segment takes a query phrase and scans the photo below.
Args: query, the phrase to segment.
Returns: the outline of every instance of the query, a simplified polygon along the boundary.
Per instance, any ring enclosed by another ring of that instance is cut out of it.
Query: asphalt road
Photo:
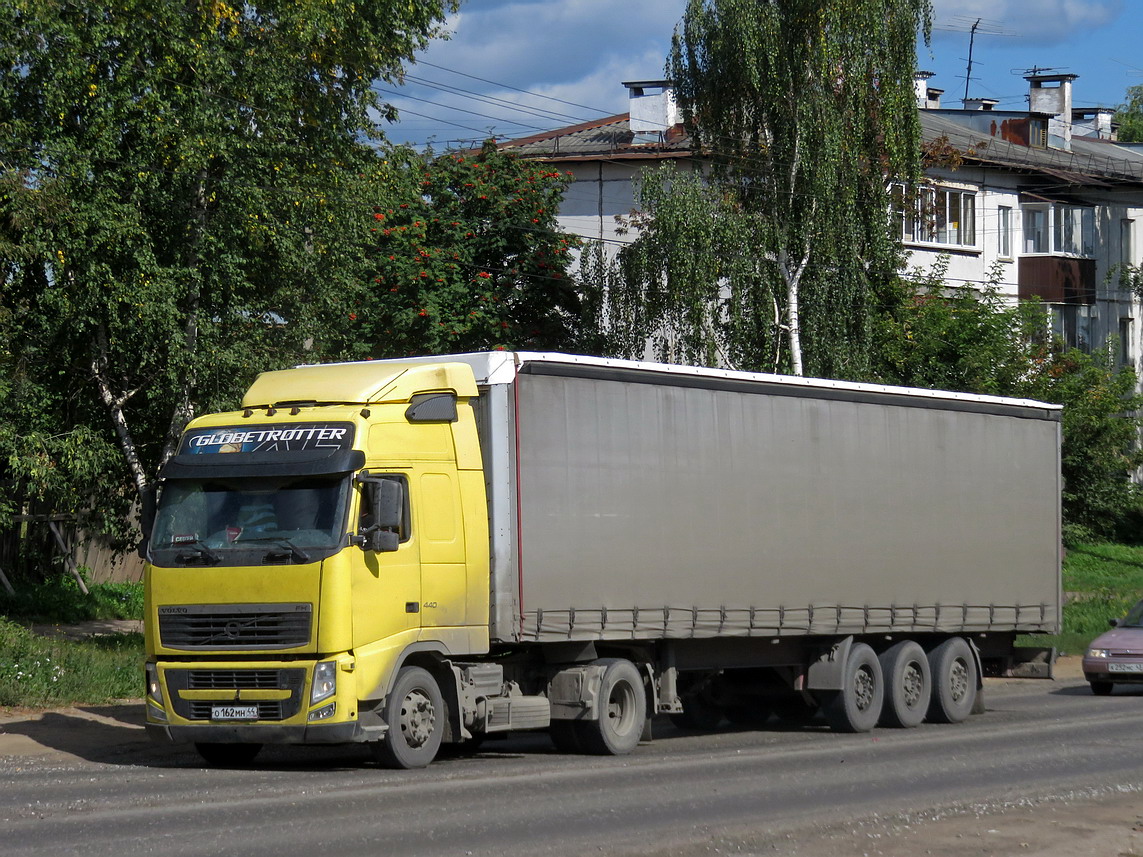
[[[989,682],[986,713],[963,724],[835,736],[822,725],[689,736],[657,721],[655,741],[623,759],[559,755],[543,734],[490,743],[475,757],[442,759],[425,771],[397,772],[376,768],[360,748],[268,748],[252,770],[211,770],[186,748],[149,745],[142,736],[137,705],[59,712],[0,722],[0,853],[7,855],[233,855],[239,857],[310,855],[579,855],[811,854],[816,840],[831,854],[892,853],[868,849],[872,830],[907,830],[926,819],[956,816],[969,819],[1023,807],[1032,829],[1045,808],[1120,800],[1143,808],[1143,690],[1095,698],[1080,680]],[[948,853],[1008,853],[975,849]]]

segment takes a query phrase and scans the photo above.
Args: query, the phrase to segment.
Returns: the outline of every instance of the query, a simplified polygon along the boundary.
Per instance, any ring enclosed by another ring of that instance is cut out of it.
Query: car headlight
[[[335,661],[318,662],[314,669],[311,694],[311,705],[318,703],[332,696],[336,691],[336,669],[337,665]]]
[[[1107,658],[1110,654],[1110,650],[1103,648],[1090,648],[1088,651],[1087,656],[1091,658]]]
[[[153,663],[146,663],[145,668],[146,692],[149,698],[160,704],[163,704],[163,697],[162,686],[159,677],[157,665]]]

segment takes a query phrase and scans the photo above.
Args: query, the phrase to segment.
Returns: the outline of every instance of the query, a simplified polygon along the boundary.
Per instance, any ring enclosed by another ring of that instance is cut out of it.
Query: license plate
[[[212,706],[211,715],[212,720],[258,720],[258,706],[254,705],[247,706]]]
[[[1110,663],[1106,666],[1109,672],[1127,672],[1136,673],[1143,672],[1143,663]]]

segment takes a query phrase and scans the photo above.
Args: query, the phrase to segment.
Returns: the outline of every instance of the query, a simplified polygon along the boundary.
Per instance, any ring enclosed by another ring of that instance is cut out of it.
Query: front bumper
[[[1107,658],[1094,658],[1084,657],[1082,661],[1082,670],[1086,681],[1107,682],[1129,684],[1136,684],[1143,683],[1143,662],[1136,658],[1129,659]],[[1118,663],[1130,668],[1122,671],[1113,668]]]
[[[366,727],[355,721],[344,723],[293,725],[237,724],[176,725],[145,724],[146,735],[152,740],[161,743],[248,743],[271,744],[334,744],[367,742],[380,739],[386,730],[384,726]]]
[[[377,740],[386,729],[376,717],[362,717],[357,700],[354,657],[348,654],[311,661],[285,660],[265,661],[161,661],[147,665],[149,681],[145,725],[148,736],[160,742],[327,744]],[[315,665],[320,662],[334,662],[334,671],[323,680],[332,686],[314,702],[312,698]],[[220,719],[241,716],[234,709],[244,709],[249,719]]]

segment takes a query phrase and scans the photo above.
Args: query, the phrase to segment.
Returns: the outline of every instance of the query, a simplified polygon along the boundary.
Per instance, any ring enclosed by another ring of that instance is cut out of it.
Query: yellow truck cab
[[[477,745],[486,735],[543,728],[564,751],[622,755],[650,736],[652,716],[665,713],[683,728],[712,728],[725,720],[753,724],[820,711],[842,732],[962,720],[978,707],[982,674],[1050,674],[1050,656],[1014,645],[1017,634],[1052,633],[1059,625],[1059,407],[1037,402],[555,354],[495,352],[301,367],[259,375],[238,410],[197,418],[160,474],[156,513],[146,524],[146,731],[157,740],[193,743],[211,764],[249,764],[263,744],[366,742],[382,764],[406,768],[428,765],[444,743]]]

